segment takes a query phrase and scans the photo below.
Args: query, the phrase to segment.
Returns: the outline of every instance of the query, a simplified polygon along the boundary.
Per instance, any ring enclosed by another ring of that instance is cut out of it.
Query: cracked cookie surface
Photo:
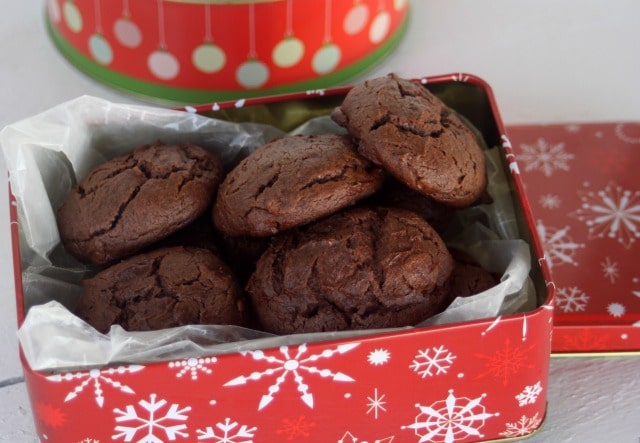
[[[332,134],[310,136],[298,135],[277,139],[260,147],[236,166],[226,177],[219,190],[213,212],[214,225],[225,235],[230,237],[247,236],[264,237],[307,223],[346,207],[373,193],[383,184],[384,172],[359,155],[348,137]]]
[[[474,133],[442,102],[422,86],[394,75],[364,81],[351,89],[340,106],[333,111],[332,119],[345,128],[359,141],[359,152],[376,164],[380,165],[407,186],[439,202],[456,207],[464,207],[476,201],[486,187],[486,169],[484,155]]]
[[[491,273],[486,270],[469,255],[455,248],[448,249],[454,259],[455,265],[450,278],[451,299],[458,297],[465,297],[474,295],[489,289],[498,284],[500,280],[498,276]]]
[[[158,143],[137,148],[127,155],[114,158],[98,166],[73,188],[57,212],[58,227],[61,239],[67,251],[82,261],[102,265],[132,254],[181,229],[194,220],[210,206],[216,191],[224,176],[223,168],[217,157],[198,146],[188,143],[168,144]]]
[[[245,305],[241,289],[226,264],[209,250],[200,248],[168,247],[130,257],[105,269],[93,277],[82,282],[83,293],[75,310],[76,314],[102,333],[107,333],[112,324],[118,324],[128,331],[153,330],[191,324],[231,324],[243,326],[246,321]]]
[[[448,279],[452,271],[454,262],[441,238],[419,215],[400,209],[379,209],[353,208],[312,224],[286,232],[275,238],[259,260],[246,288],[251,297],[259,322],[266,331],[280,334],[393,327],[413,325],[443,309],[448,297]]]

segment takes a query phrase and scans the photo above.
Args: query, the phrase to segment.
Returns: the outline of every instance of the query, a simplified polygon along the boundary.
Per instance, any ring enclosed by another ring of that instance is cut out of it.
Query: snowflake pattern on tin
[[[217,443],[252,443],[257,427],[250,427],[246,425],[241,425],[227,417],[223,422],[216,423],[215,427],[207,427],[203,430],[195,430],[198,434],[198,441],[213,441]]]
[[[176,404],[172,404],[166,409],[167,401],[163,399],[158,400],[157,394],[151,393],[149,400],[141,400],[136,404],[141,408],[140,412],[136,405],[127,405],[124,410],[118,408],[114,408],[115,419],[117,423],[129,422],[129,425],[117,425],[114,430],[119,433],[113,435],[111,439],[116,440],[122,438],[124,442],[129,442],[138,437],[138,432],[141,431],[141,437],[135,443],[160,443],[166,440],[173,441],[178,437],[187,437],[189,433],[183,432],[188,426],[184,423],[174,423],[187,421],[188,417],[186,413],[192,409],[188,406],[182,408]]]
[[[609,334],[599,331],[595,332],[585,327],[580,334],[556,334],[553,339],[556,340],[555,336],[559,342],[563,343],[566,348],[572,350],[590,350],[588,351],[605,349],[610,339]]]
[[[542,419],[538,417],[538,412],[532,417],[526,417],[524,414],[517,422],[511,423],[506,423],[506,430],[500,433],[501,436],[506,437],[518,437],[527,435],[533,432],[541,425]]]
[[[370,352],[367,359],[370,364],[376,366],[383,365],[389,362],[390,356],[390,352],[386,349],[379,348],[381,349],[376,349]]]
[[[578,312],[584,311],[589,301],[589,296],[583,291],[577,287],[557,288],[555,308],[565,313]]]
[[[324,96],[325,94],[325,89],[313,89],[311,90],[306,90],[305,93],[308,96],[318,95],[319,96]]]
[[[103,383],[112,387],[123,393],[130,394],[135,394],[134,390],[128,386],[123,384],[115,379],[115,376],[134,373],[144,369],[144,366],[138,365],[131,365],[127,366],[121,366],[114,368],[98,369],[94,369],[84,372],[54,374],[46,377],[49,381],[58,382],[66,382],[70,381],[81,380],[72,391],[68,393],[64,400],[66,402],[73,400],[91,383],[93,383],[94,393],[95,400],[99,407],[103,407],[105,399],[102,387]]]
[[[411,425],[404,426],[400,428],[414,430],[415,435],[421,438],[418,442],[438,442],[451,443],[471,437],[483,438],[480,431],[487,419],[499,415],[499,413],[488,413],[482,402],[486,396],[485,394],[473,399],[465,397],[455,397],[453,388],[446,399],[437,401],[429,406],[415,404],[420,412],[415,418]]]
[[[509,138],[508,138],[506,134],[502,134],[500,138],[501,138],[502,142],[502,147],[508,150],[510,150],[512,149],[512,145]]]
[[[605,260],[600,263],[604,278],[609,280],[613,285],[619,277],[619,267],[618,263],[613,261],[608,257],[606,257]]]
[[[623,316],[626,312],[626,308],[623,304],[616,302],[612,302],[614,303],[610,303],[607,307],[607,311],[611,316],[615,318],[619,318]]]
[[[336,443],[368,443],[366,442],[373,443],[392,443],[395,436],[391,436],[379,439],[371,440],[362,440],[357,437],[349,431],[346,431],[343,435]]]
[[[217,362],[217,357],[203,357],[197,358],[193,357],[191,358],[169,362],[168,365],[170,369],[177,369],[176,378],[181,378],[188,373],[192,381],[198,380],[198,373],[209,375],[213,372],[208,366]]]
[[[306,344],[300,344],[294,357],[290,355],[288,346],[279,347],[281,357],[267,355],[261,350],[244,352],[241,354],[252,356],[254,360],[266,362],[274,366],[260,372],[256,371],[247,376],[241,375],[225,383],[224,386],[235,386],[247,384],[248,382],[258,380],[281,373],[269,387],[267,393],[262,396],[257,409],[261,410],[273,401],[280,388],[290,374],[294,380],[300,393],[300,398],[308,407],[313,408],[314,404],[314,397],[304,379],[302,373],[318,375],[324,378],[329,378],[336,382],[354,382],[353,378],[341,372],[334,372],[328,369],[320,369],[313,364],[320,359],[327,359],[337,354],[345,354],[356,347],[361,343],[344,343],[332,349],[324,349],[321,353],[304,356],[308,349]]]
[[[565,126],[565,130],[570,133],[575,133],[580,132],[581,128],[581,125],[577,124],[568,124],[566,125]]]
[[[541,207],[548,209],[556,209],[560,207],[562,202],[559,196],[554,194],[545,194],[540,197],[538,201]]]
[[[615,135],[622,141],[626,143],[633,144],[640,144],[640,132],[637,130],[640,129],[640,125],[637,123],[620,123],[616,125],[614,131]],[[633,129],[636,129],[635,133],[634,134]]]
[[[282,422],[284,426],[276,431],[277,434],[285,436],[288,441],[296,440],[297,438],[301,437],[305,438],[311,436],[311,429],[315,427],[317,423],[308,421],[304,415],[301,415],[296,419],[283,418]]]
[[[535,404],[542,390],[541,382],[539,381],[533,385],[525,386],[523,390],[518,394],[515,397],[520,407],[527,406],[525,405]]]
[[[368,414],[372,412],[375,419],[377,420],[379,412],[386,412],[385,406],[387,402],[384,400],[385,394],[378,394],[378,388],[374,388],[374,393],[372,397],[367,397],[368,402],[367,405],[369,407],[366,412]]]
[[[54,429],[63,426],[68,420],[67,416],[61,409],[50,404],[49,403],[37,402],[35,406],[35,414],[41,422]]]
[[[424,349],[419,351],[409,367],[423,378],[436,375],[446,374],[456,358],[457,357],[442,345],[441,346]]]
[[[585,247],[584,244],[573,241],[569,234],[570,226],[559,229],[545,225],[540,219],[536,224],[537,231],[541,239],[545,253],[546,259],[550,269],[556,266],[567,264],[577,266],[578,264],[575,258],[576,252],[580,249]]]
[[[462,82],[466,82],[469,80],[470,76],[462,73],[452,74],[451,78],[453,81]]]
[[[633,295],[639,298],[640,298],[640,289],[638,290],[633,289],[632,292]],[[633,279],[632,277],[632,282],[635,286],[636,285],[640,282],[640,279],[635,277]]]
[[[581,208],[571,214],[587,225],[590,238],[610,238],[615,240],[628,250],[640,236],[640,191],[631,191],[611,183],[600,191],[578,192],[582,203]]]
[[[537,170],[543,173],[545,176],[550,177],[556,170],[569,171],[570,169],[569,162],[574,159],[574,155],[565,151],[564,143],[557,143],[553,144],[548,142],[543,138],[539,138],[534,144],[520,144],[521,152],[518,156],[518,161],[525,164],[525,171],[530,171]]]
[[[510,339],[506,338],[504,347],[496,351],[491,355],[475,354],[478,359],[485,361],[485,371],[477,375],[478,379],[490,376],[502,380],[504,386],[508,386],[511,377],[517,374],[524,368],[530,368],[533,366],[529,362],[529,356],[536,344],[532,344],[526,348],[512,344]]]

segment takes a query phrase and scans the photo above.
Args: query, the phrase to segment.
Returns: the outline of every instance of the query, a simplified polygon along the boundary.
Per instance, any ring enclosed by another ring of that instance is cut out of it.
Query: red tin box
[[[554,292],[519,173],[489,85],[472,75],[459,74],[417,79],[478,127],[489,146],[497,147],[513,194],[520,236],[531,244],[531,280],[537,292],[536,307],[525,312],[440,326],[422,327],[265,349],[144,364],[125,364],[62,372],[33,371],[21,355],[37,432],[42,441],[71,443],[82,442],[270,442],[277,441],[354,443],[358,441],[381,442],[467,442],[527,436],[540,427],[545,416]],[[250,99],[186,109],[193,113],[216,109],[215,115],[242,120],[244,110],[254,107],[308,103],[334,105],[349,88],[341,88],[298,93],[286,96]],[[11,195],[12,234],[19,324],[25,321],[17,200]]]
[[[202,103],[252,96],[320,88],[339,84],[368,68],[391,51],[400,41],[408,22],[409,1],[405,0],[149,0],[141,1],[119,0],[47,0],[47,20],[51,37],[62,54],[77,68],[108,85],[137,94],[162,100],[183,103]]]
[[[508,129],[521,168],[521,172],[536,220],[536,224],[556,286],[557,293],[555,306],[552,351],[559,353],[578,353],[640,351],[640,273],[637,262],[640,255],[640,179],[633,166],[640,164],[640,124],[636,122],[513,126]]]

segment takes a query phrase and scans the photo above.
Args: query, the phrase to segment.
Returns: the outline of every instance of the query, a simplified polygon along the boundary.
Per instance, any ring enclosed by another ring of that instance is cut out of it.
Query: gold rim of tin
[[[604,357],[627,356],[640,356],[640,351],[628,350],[630,351],[578,351],[574,352],[570,351],[554,351],[550,354],[552,358],[561,358],[584,357]]]

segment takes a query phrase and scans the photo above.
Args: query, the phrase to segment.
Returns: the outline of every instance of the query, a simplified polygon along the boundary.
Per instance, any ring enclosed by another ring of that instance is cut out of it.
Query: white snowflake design
[[[197,380],[199,372],[200,373],[208,375],[213,372],[207,365],[213,364],[217,361],[217,357],[204,357],[198,358],[192,357],[184,360],[174,361],[168,363],[169,368],[178,369],[176,377],[180,378],[189,373],[191,380]]]
[[[443,346],[439,346],[418,351],[418,353],[414,358],[410,367],[423,378],[430,376],[442,374],[446,374],[456,357]]]
[[[548,209],[558,209],[561,205],[561,200],[559,196],[554,194],[543,194],[539,199],[539,203],[543,208]]]
[[[451,78],[453,81],[462,82],[466,82],[469,80],[469,76],[465,74],[462,73],[452,74]]]
[[[300,398],[308,407],[313,408],[314,404],[314,398],[301,373],[314,374],[324,378],[329,378],[337,382],[354,382],[353,378],[341,372],[334,372],[328,369],[320,369],[312,364],[321,359],[327,359],[337,354],[344,354],[356,348],[361,343],[344,343],[332,349],[324,349],[320,354],[313,354],[303,358],[308,349],[306,344],[302,344],[298,347],[295,355],[291,357],[288,346],[279,347],[281,358],[274,356],[265,355],[261,350],[244,352],[241,354],[252,356],[254,360],[267,362],[274,365],[273,367],[259,372],[253,372],[247,376],[241,375],[225,383],[224,386],[234,386],[247,384],[248,382],[258,380],[266,376],[272,376],[281,373],[268,389],[268,393],[263,395],[257,409],[261,410],[271,403],[280,390],[280,386],[291,373],[300,393]]]
[[[506,134],[502,134],[500,138],[501,138],[502,142],[502,147],[506,149],[511,149],[512,147],[512,145],[509,139]]]
[[[570,171],[569,161],[573,159],[574,155],[565,151],[564,143],[557,143],[553,144],[548,142],[543,138],[539,138],[534,144],[520,144],[521,152],[518,156],[518,161],[525,163],[525,171],[539,170],[547,177],[551,176],[557,170]]]
[[[103,407],[105,399],[102,384],[106,384],[118,390],[123,393],[134,394],[134,390],[118,381],[114,379],[117,376],[134,373],[142,370],[145,366],[137,365],[131,365],[127,366],[121,366],[114,368],[113,367],[102,369],[94,369],[84,372],[54,374],[46,377],[49,381],[58,382],[67,382],[81,380],[72,391],[70,391],[63,401],[67,402],[73,400],[91,383],[93,383],[94,393],[95,400],[99,407]]]
[[[249,427],[246,425],[241,425],[237,422],[232,422],[230,418],[225,418],[225,422],[220,422],[215,425],[216,429],[209,427],[203,430],[199,430],[195,431],[199,434],[198,440],[212,440],[217,443],[252,443],[257,427]]]
[[[631,191],[611,183],[600,191],[578,192],[582,202],[581,208],[572,214],[587,225],[590,238],[609,238],[614,239],[628,250],[640,236],[640,191]]]
[[[589,296],[577,287],[570,287],[566,288],[557,288],[556,308],[566,313],[584,311],[589,301]]]
[[[565,124],[565,129],[567,132],[574,133],[580,132],[581,128],[582,127],[578,124],[567,124],[566,126]]]
[[[367,359],[370,364],[375,366],[380,365],[386,364],[390,358],[390,354],[388,350],[384,349],[376,349],[368,354],[368,359]]]
[[[192,408],[188,406],[183,408],[176,404],[171,404],[167,410],[163,411],[161,416],[160,411],[167,405],[167,401],[163,399],[157,400],[157,394],[152,393],[149,400],[139,400],[138,405],[143,409],[143,415],[139,415],[135,405],[127,405],[124,411],[118,408],[114,408],[115,420],[117,423],[128,422],[132,422],[130,426],[116,426],[114,430],[119,433],[112,436],[113,441],[122,438],[126,442],[130,442],[141,431],[141,438],[135,443],[162,443],[166,441],[156,434],[156,432],[163,432],[165,437],[171,441],[175,440],[177,436],[184,437],[188,437],[187,433],[183,431],[188,427],[184,423],[169,425],[164,423],[170,421],[185,422],[188,418],[186,414]]]
[[[550,268],[556,265],[569,264],[575,266],[579,265],[575,259],[575,255],[578,250],[586,246],[581,243],[575,243],[569,235],[570,226],[559,229],[547,226],[540,220],[537,223],[537,230],[543,244],[547,262]]]
[[[616,302],[612,302],[614,303],[610,303],[607,307],[607,312],[612,316],[616,318],[620,318],[621,317],[626,313],[626,309],[624,305],[620,303]]]
[[[315,89],[311,90],[306,90],[305,93],[307,95],[315,95],[324,96],[325,92],[325,89]]]
[[[370,443],[392,443],[395,436],[390,436],[385,438],[372,440],[365,440],[361,440],[349,431],[346,431],[344,435],[336,443],[356,443],[360,442],[363,443],[367,443],[367,441],[370,441]]]
[[[634,144],[640,144],[640,136],[634,135],[629,135],[625,133],[625,126],[629,125],[630,126],[635,125],[637,128],[637,123],[633,124],[627,123],[621,123],[616,125],[614,131],[617,137],[621,140],[627,143]]]
[[[600,263],[603,274],[605,278],[609,280],[613,285],[619,276],[619,268],[618,263],[613,261],[608,257],[606,257],[605,260]]]
[[[524,415],[515,423],[506,423],[506,430],[500,433],[501,436],[508,437],[518,437],[527,435],[533,432],[541,425],[542,419],[538,417],[538,412],[533,417],[529,418]]]
[[[539,381],[533,385],[527,386],[518,394],[515,397],[518,402],[520,407],[527,406],[525,405],[535,404],[537,400],[539,395],[542,391],[541,381]]]
[[[420,437],[419,443],[426,442],[439,442],[450,443],[471,436],[480,438],[484,437],[480,432],[486,420],[499,414],[487,413],[481,401],[486,397],[486,393],[474,399],[454,396],[453,390],[449,390],[449,394],[446,399],[435,402],[431,406],[415,405],[420,411],[411,425],[400,427],[404,429],[413,429],[415,434]]]
[[[378,388],[375,387],[373,397],[367,397],[367,400],[370,402],[366,404],[369,408],[366,413],[368,414],[373,411],[374,417],[376,419],[378,419],[378,415],[379,411],[386,412],[386,407],[385,409],[386,401],[384,402],[385,394],[380,395],[378,392]]]

